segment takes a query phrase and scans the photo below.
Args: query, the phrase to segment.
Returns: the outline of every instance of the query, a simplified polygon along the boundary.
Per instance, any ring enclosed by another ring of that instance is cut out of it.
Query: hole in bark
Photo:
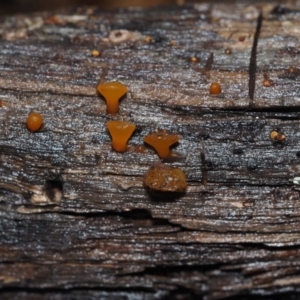
[[[296,151],[296,156],[300,158],[300,151],[298,151],[297,153]]]
[[[117,37],[117,38],[122,36],[122,32],[119,32],[119,31],[115,33],[115,37]]]
[[[243,150],[240,148],[237,148],[233,149],[233,154],[238,155],[239,155],[243,154]]]
[[[52,202],[59,203],[61,200],[63,196],[63,185],[62,181],[58,180],[47,180],[45,186],[45,192],[47,196],[51,201]]]

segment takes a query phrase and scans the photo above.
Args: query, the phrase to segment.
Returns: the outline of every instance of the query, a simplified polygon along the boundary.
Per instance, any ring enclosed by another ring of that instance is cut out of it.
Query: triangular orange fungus
[[[100,94],[106,99],[107,108],[107,112],[110,114],[114,114],[118,112],[119,108],[119,99],[127,93],[127,87],[124,85],[118,82],[106,82],[106,83],[98,85],[97,89]]]
[[[145,137],[144,138],[144,142],[152,146],[157,152],[160,158],[164,159],[170,156],[170,146],[174,144],[179,141],[179,136],[166,133],[165,131],[158,131],[160,132],[150,134]]]
[[[135,130],[136,126],[130,123],[121,121],[110,121],[108,122],[107,123],[107,127],[110,134],[112,138],[112,147],[115,151],[119,152],[123,152],[125,151],[127,147],[127,143],[132,134]]]

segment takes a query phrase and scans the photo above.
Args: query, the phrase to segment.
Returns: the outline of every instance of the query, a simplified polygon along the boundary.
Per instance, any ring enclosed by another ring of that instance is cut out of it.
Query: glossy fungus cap
[[[165,131],[158,131],[160,132],[150,134],[145,137],[144,138],[144,142],[150,145],[155,149],[161,159],[166,158],[171,155],[170,154],[170,146],[174,144],[179,141],[179,136],[166,133]]]
[[[115,151],[119,152],[123,152],[126,150],[128,141],[134,131],[136,127],[136,126],[128,122],[118,121],[111,121],[107,122],[107,127],[110,134],[112,138],[112,146]]]
[[[119,108],[119,99],[127,93],[127,87],[124,85],[118,82],[109,82],[102,84],[98,85],[97,89],[100,94],[106,99],[107,108],[107,112],[110,114],[114,114],[118,112]]]

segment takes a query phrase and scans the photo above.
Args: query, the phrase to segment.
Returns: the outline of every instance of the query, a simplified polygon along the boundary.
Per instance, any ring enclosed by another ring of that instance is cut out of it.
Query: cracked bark
[[[95,8],[84,8],[1,19],[0,64],[0,97],[2,101],[0,134],[0,246],[1,260],[0,271],[1,299],[183,299],[191,298],[220,299],[231,296],[270,295],[299,292],[300,275],[299,192],[293,188],[290,179],[299,175],[299,97],[300,77],[298,71],[288,72],[290,66],[298,66],[300,13],[296,10],[296,2],[288,1],[285,7],[267,4],[260,6],[263,18],[258,38],[257,25],[260,9],[250,5],[201,4],[191,6],[124,10],[106,13]],[[142,184],[144,173],[159,160],[152,149],[146,147],[144,152],[136,151],[144,136],[157,128],[181,135],[181,140],[166,163],[185,170],[188,181],[187,193],[178,197],[145,190]],[[111,151],[110,138],[104,124],[113,117],[106,114],[105,101],[95,92],[98,82],[119,80],[129,88],[128,94],[120,103],[118,118],[134,123],[137,127],[127,152],[121,154]],[[40,112],[44,118],[44,126],[40,132],[33,134],[26,129],[25,120],[31,110]],[[111,30],[128,30],[128,36],[119,44],[108,38]],[[287,137],[285,143],[273,143],[268,136],[273,129],[280,129]],[[214,80],[222,85],[222,94],[215,96],[208,95],[209,85]],[[274,87],[263,87],[264,72],[273,81]],[[256,36],[255,69],[251,66]],[[102,52],[99,57],[91,57],[93,48]],[[197,57],[199,62],[191,63],[189,57]],[[152,37],[152,41],[146,42],[146,36]],[[229,48],[232,54],[224,53]]]

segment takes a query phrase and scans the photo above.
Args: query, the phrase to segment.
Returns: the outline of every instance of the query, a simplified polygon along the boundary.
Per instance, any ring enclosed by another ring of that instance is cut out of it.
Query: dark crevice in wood
[[[202,183],[205,187],[208,183],[207,172],[207,170],[205,155],[205,148],[204,139],[203,136],[200,140],[201,146],[201,150],[200,154],[201,156],[202,172]]]
[[[233,116],[240,117],[241,115],[248,116],[252,116],[263,117],[275,118],[280,119],[299,120],[300,116],[300,106],[295,106],[291,107],[281,106],[265,108],[258,108],[252,107],[251,111],[247,110],[241,110],[238,108],[231,107],[227,109],[222,108],[222,109],[209,108],[186,106],[167,105],[160,103],[156,103],[156,106],[161,108],[163,111],[182,116],[198,116],[199,118],[204,116],[213,114],[217,117],[221,117],[228,118],[228,116]],[[276,113],[281,114],[293,114],[293,116],[272,116]],[[258,115],[261,113],[263,116]],[[220,115],[224,114],[224,116]]]
[[[249,71],[249,98],[250,96],[249,108],[251,109],[253,105],[254,94],[255,90],[255,84],[257,64],[256,60],[257,52],[257,48],[259,36],[263,18],[262,13],[260,13],[257,20],[257,25],[254,37],[253,43],[250,60]]]
[[[252,108],[251,111],[237,111],[232,109],[230,110],[214,110],[213,114],[214,112],[215,117],[222,118],[235,117],[239,118],[241,115],[246,116],[252,117],[256,116],[259,120],[266,119],[267,119],[290,120],[292,120],[291,121],[300,119],[300,112],[299,107],[290,108],[284,107],[277,107],[279,108],[261,109],[263,108],[258,109]],[[204,112],[206,113],[201,113],[201,116],[209,115],[213,112]],[[281,114],[279,115],[273,115],[275,114]]]
[[[213,53],[210,53],[210,54],[206,62],[205,67],[206,74],[209,75],[209,71],[212,69],[213,61],[214,58]]]
[[[179,199],[185,194],[183,193],[179,193],[165,192],[161,192],[148,189],[147,188],[147,193],[153,203],[155,203],[155,202],[159,203],[162,201],[166,203],[169,202],[174,202]]]
[[[169,295],[166,296],[160,299],[165,300],[183,300],[187,299],[192,300],[200,300],[204,299],[201,295],[197,294],[189,289],[182,287],[180,287],[170,292]]]
[[[287,7],[286,7],[283,5],[279,5],[275,7],[274,7],[272,11],[271,10],[271,14],[276,15],[284,15],[294,13],[300,13],[300,11],[296,9],[291,9]]]
[[[95,95],[82,94],[78,93],[75,94],[63,92],[58,92],[51,90],[45,90],[47,91],[42,90],[38,91],[24,90],[19,90],[8,88],[1,87],[0,90],[0,91],[11,92],[15,93],[18,92],[20,93],[19,97],[21,97],[21,93],[23,95],[28,93],[29,94],[38,95],[40,94],[44,96],[46,94],[57,96],[62,96],[62,95],[66,96],[75,97],[86,97],[93,98],[98,97],[95,91]]]
[[[298,251],[299,250],[299,246],[298,245],[284,246],[280,246],[280,248],[275,246],[270,246],[265,244],[259,243],[240,243],[239,246],[240,247],[244,250],[246,249],[249,250],[255,250],[260,249],[266,250],[272,252],[281,252],[294,250]],[[238,233],[237,231],[236,233]]]
[[[152,288],[140,287],[127,287],[129,288],[124,287],[120,288],[114,287],[111,288],[107,287],[102,288],[100,287],[95,287],[91,286],[87,287],[83,286],[81,287],[79,286],[75,288],[58,288],[60,287],[54,288],[41,288],[19,287],[2,287],[0,292],[0,296],[1,298],[1,293],[10,292],[30,293],[49,294],[57,293],[68,294],[72,291],[94,291],[113,292],[111,291],[117,292],[115,291],[122,292],[152,292],[153,290]]]
[[[135,210],[118,212],[114,211],[98,212],[92,213],[94,212],[84,213],[68,212],[64,211],[59,213],[62,215],[78,217],[83,217],[86,219],[91,219],[118,216],[126,220],[141,220],[145,221],[147,220],[151,220],[151,224],[156,226],[167,225],[173,227],[181,227],[181,230],[184,231],[189,230],[184,228],[177,224],[174,224],[170,222],[166,219],[160,218],[153,218],[148,210],[144,209],[133,209]]]
[[[266,295],[261,295],[258,293],[257,293],[250,295],[238,295],[227,298],[225,299],[228,300],[254,300],[252,299],[259,300],[298,300],[300,295],[300,293],[294,292],[283,292],[279,293],[276,295],[268,295],[266,291]]]
[[[186,272],[191,272],[195,271],[202,272],[208,272],[212,271],[216,269],[220,269],[222,265],[220,264],[210,264],[212,265],[198,264],[200,265],[196,265],[188,266],[186,265],[182,266],[161,266],[157,265],[156,267],[146,267],[144,271],[137,273],[138,274],[157,275],[155,276],[161,275],[165,276],[169,276],[175,273]]]
[[[59,198],[61,199],[63,195],[63,182],[59,180],[47,180],[44,189],[47,196],[51,201],[54,201]]]

